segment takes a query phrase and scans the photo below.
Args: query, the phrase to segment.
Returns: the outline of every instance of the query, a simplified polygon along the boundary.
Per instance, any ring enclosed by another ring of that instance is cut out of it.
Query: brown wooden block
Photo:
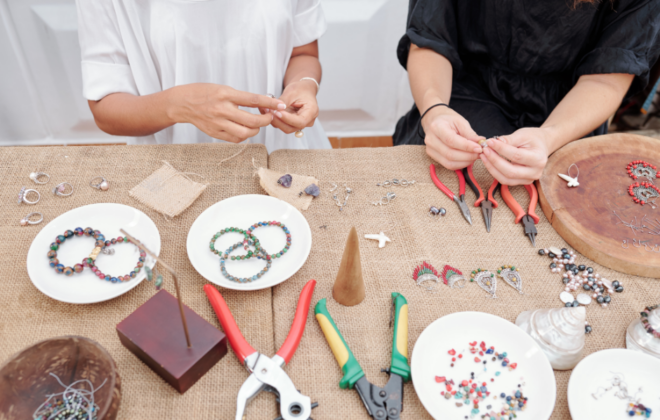
[[[150,299],[117,325],[116,329],[122,344],[178,391],[183,394],[219,361],[227,352],[227,342],[225,334],[184,305],[192,348],[187,347],[177,299],[164,289],[157,293]]]

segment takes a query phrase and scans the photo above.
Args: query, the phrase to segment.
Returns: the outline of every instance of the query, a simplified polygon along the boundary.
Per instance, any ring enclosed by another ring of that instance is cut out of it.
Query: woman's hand
[[[316,84],[310,80],[302,80],[297,82],[293,82],[287,85],[279,99],[287,106],[285,110],[279,111],[273,111],[275,117],[272,122],[272,125],[287,134],[289,134],[307,127],[311,127],[314,123],[319,114],[319,110],[316,98],[317,88]]]
[[[487,169],[495,179],[504,185],[528,185],[540,178],[547,162],[549,149],[548,145],[552,137],[551,129],[543,128],[522,128],[509,135],[487,140],[488,147],[484,147],[481,159]]]
[[[453,170],[465,168],[477,159],[483,148],[476,142],[483,137],[477,135],[471,127],[468,121],[459,114],[448,107],[439,106],[430,110],[424,117],[422,125],[426,134],[425,141],[427,154],[433,159],[448,169]]]
[[[287,107],[282,101],[267,96],[240,91],[227,86],[205,83],[193,83],[172,88],[171,105],[168,109],[168,115],[177,123],[183,122],[192,124],[211,137],[235,143],[241,142],[260,133],[258,128],[268,126],[273,120],[273,114],[255,114],[239,109],[239,106],[255,108],[267,108],[281,111]]]

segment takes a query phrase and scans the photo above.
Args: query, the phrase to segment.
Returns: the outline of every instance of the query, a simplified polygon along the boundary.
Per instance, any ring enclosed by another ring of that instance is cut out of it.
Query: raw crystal
[[[292,177],[290,174],[286,174],[279,178],[278,183],[280,185],[286,188],[288,188],[291,186],[292,182]]]
[[[305,193],[314,197],[318,197],[319,193],[320,195],[320,190],[318,186],[315,184],[311,184],[305,188],[304,191]]]

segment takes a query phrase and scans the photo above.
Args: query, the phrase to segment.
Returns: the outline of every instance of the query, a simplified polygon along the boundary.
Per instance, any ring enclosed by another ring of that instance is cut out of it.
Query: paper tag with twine
[[[129,195],[143,204],[160,213],[169,218],[172,218],[180,214],[192,204],[202,193],[206,189],[207,184],[196,183],[187,175],[194,175],[204,178],[199,174],[179,172],[167,162],[163,161],[164,165],[129,191]]]
[[[285,201],[294,207],[299,210],[307,210],[311,204],[314,197],[303,193],[304,189],[311,184],[319,185],[319,181],[313,177],[294,174],[290,174],[292,177],[292,183],[290,187],[286,188],[278,184],[279,178],[285,174],[277,172],[261,167],[256,172],[260,179],[260,184],[267,194]],[[301,196],[299,192],[303,192]]]

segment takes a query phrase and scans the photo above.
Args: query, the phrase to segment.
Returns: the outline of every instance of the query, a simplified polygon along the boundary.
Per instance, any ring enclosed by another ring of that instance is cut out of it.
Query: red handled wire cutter
[[[263,390],[275,393],[279,399],[281,420],[310,420],[311,410],[318,405],[311,402],[309,397],[301,394],[297,389],[292,381],[282,368],[291,359],[297,348],[303,334],[316,281],[311,279],[304,287],[301,293],[291,329],[280,349],[272,358],[260,353],[250,346],[241,333],[225,301],[216,288],[208,284],[204,286],[204,290],[228,338],[229,342],[237,357],[244,365],[250,374],[239,390],[237,400],[236,420],[242,420],[247,403]]]

